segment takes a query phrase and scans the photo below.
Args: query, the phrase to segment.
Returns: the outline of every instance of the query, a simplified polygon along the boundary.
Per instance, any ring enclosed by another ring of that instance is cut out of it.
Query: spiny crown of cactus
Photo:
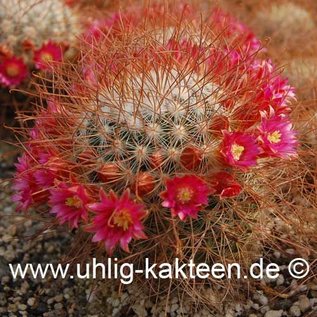
[[[203,18],[189,6],[176,7],[155,6],[140,10],[137,18],[122,14],[104,24],[105,28],[96,38],[82,47],[82,61],[77,65],[65,65],[55,69],[53,85],[50,81],[38,86],[39,96],[49,104],[48,109],[40,109],[26,145],[27,150],[19,161],[14,186],[17,192],[14,199],[22,211],[47,202],[59,223],[67,223],[72,228],[79,228],[93,235],[92,242],[101,242],[109,254],[119,251],[118,245],[127,253],[132,246],[134,254],[155,252],[176,245],[174,254],[183,254],[186,258],[196,254],[211,261],[221,258],[228,259],[243,252],[247,254],[259,238],[267,212],[263,206],[268,199],[271,210],[275,202],[268,197],[268,191],[273,195],[279,184],[284,183],[283,172],[297,153],[297,140],[289,115],[291,103],[295,98],[294,91],[278,73],[270,61],[260,59],[256,53],[260,46],[250,31],[246,34],[245,27],[218,10]],[[132,243],[132,239],[145,241]],[[271,189],[274,178],[276,187]],[[198,236],[200,241],[191,241]]]
[[[11,0],[13,1],[0,0],[0,83],[6,86],[15,86],[21,83],[28,73],[27,67],[33,68],[34,63],[36,68],[41,69],[45,68],[45,64],[50,61],[61,61],[61,46],[66,47],[75,40],[76,35],[79,33],[78,18],[73,10],[72,10],[61,0]]]

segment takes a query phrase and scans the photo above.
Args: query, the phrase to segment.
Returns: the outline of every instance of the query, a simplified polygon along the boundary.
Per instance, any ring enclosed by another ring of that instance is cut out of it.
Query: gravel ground
[[[281,273],[277,280],[263,280],[257,291],[253,292],[245,303],[232,303],[219,308],[219,312],[212,313],[202,308],[195,313],[190,310],[189,300],[185,298],[181,303],[172,295],[168,303],[163,299],[158,299],[156,304],[146,299],[146,295],[140,287],[130,286],[119,294],[114,289],[113,285],[108,285],[96,290],[96,285],[91,281],[73,279],[54,279],[50,277],[43,279],[34,279],[30,278],[13,280],[9,268],[9,263],[15,264],[35,263],[51,263],[55,264],[61,261],[69,249],[71,243],[69,235],[62,231],[46,231],[40,234],[41,224],[15,212],[10,197],[10,182],[2,180],[0,184],[1,188],[0,197],[0,274],[1,285],[0,292],[0,317],[26,316],[35,317],[39,316],[50,317],[67,316],[92,317],[113,316],[117,317],[132,316],[168,316],[173,317],[180,316],[197,317],[202,316],[225,317],[243,316],[250,317],[289,317],[317,317],[317,280],[311,280],[301,285],[287,273],[287,265],[294,256],[294,250],[289,249],[283,254],[277,251],[272,252],[272,261],[279,264]],[[2,153],[15,153],[6,146],[0,144],[0,175],[2,179],[11,177],[13,169],[12,164],[14,155],[4,157]]]

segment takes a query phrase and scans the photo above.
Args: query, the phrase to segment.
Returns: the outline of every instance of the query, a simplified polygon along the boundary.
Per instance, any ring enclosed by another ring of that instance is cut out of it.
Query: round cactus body
[[[247,28],[217,9],[204,18],[192,8],[187,6],[173,7],[155,6],[139,9],[138,14],[118,14],[102,24],[97,33],[92,32],[81,49],[82,57],[78,65],[63,65],[55,69],[53,86],[50,81],[38,87],[39,95],[49,103],[48,109],[39,109],[26,146],[26,151],[19,161],[14,185],[16,192],[14,197],[19,209],[25,211],[32,207],[48,204],[50,211],[38,210],[43,217],[86,233],[92,242],[88,247],[103,250],[108,254],[140,263],[140,255],[158,262],[168,262],[177,256],[187,263],[190,259],[206,263],[241,261],[247,263],[259,254],[262,242],[275,234],[274,220],[285,211],[281,200],[290,165],[296,167],[298,144],[291,120],[292,104],[295,100],[294,90],[278,72],[271,62],[260,57],[260,44]],[[180,281],[188,286],[192,281]]]

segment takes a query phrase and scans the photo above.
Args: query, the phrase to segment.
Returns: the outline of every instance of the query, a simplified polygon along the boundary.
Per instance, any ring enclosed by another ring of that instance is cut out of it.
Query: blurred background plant
[[[80,15],[78,10],[72,9],[61,0],[14,0],[10,1],[0,0],[0,62],[1,138],[7,138],[10,134],[9,130],[4,130],[2,125],[12,126],[17,124],[14,119],[16,110],[23,110],[32,111],[32,89],[30,82],[32,72],[50,71],[53,63],[61,62],[64,59],[71,58],[75,55],[74,47],[76,42],[76,38],[80,33],[82,29],[82,15]],[[10,93],[10,89],[15,89]]]

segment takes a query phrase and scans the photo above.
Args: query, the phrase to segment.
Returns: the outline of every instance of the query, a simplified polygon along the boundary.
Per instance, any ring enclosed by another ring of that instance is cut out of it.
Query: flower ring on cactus
[[[92,241],[104,246],[109,254],[121,249],[139,254],[152,254],[166,248],[168,241],[182,240],[183,244],[192,245],[189,237],[203,237],[196,254],[209,251],[208,257],[219,253],[217,242],[230,241],[219,249],[224,253],[243,252],[245,246],[242,242],[232,247],[230,235],[237,230],[247,241],[263,222],[260,198],[267,195],[269,179],[297,152],[296,134],[291,124],[291,105],[295,99],[294,90],[269,60],[263,60],[258,53],[260,46],[254,35],[237,22],[216,11],[204,18],[190,6],[177,5],[166,8],[159,5],[152,7],[130,9],[136,14],[117,13],[97,26],[106,29],[96,33],[96,28],[91,29],[93,40],[87,40],[87,34],[83,38],[78,64],[52,63],[52,85],[37,85],[41,104],[49,103],[47,109],[38,111],[25,148],[29,154],[20,159],[15,177],[16,201],[22,210],[48,202],[52,210],[48,215],[55,224],[66,223],[92,236]],[[152,240],[162,236],[154,245]]]

